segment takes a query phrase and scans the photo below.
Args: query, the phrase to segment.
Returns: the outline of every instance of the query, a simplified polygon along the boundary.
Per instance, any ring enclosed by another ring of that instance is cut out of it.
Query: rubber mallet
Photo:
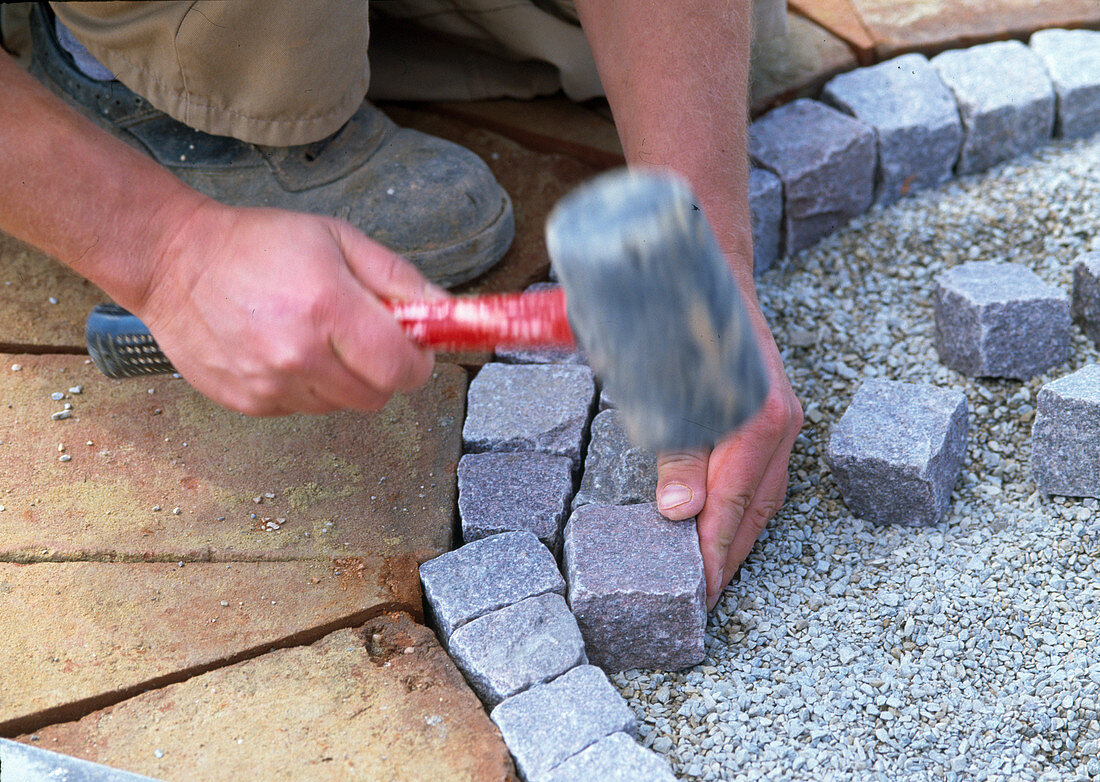
[[[685,183],[669,174],[621,170],[602,175],[571,193],[554,208],[547,225],[547,247],[562,289],[550,292],[395,302],[387,304],[410,338],[432,349],[457,350],[580,345],[621,413],[629,436],[636,444],[656,451],[710,446],[754,414],[766,396],[769,384],[744,305],[713,233]],[[89,353],[99,370],[115,378],[175,371],[141,320],[115,305],[101,305],[89,316],[86,332]]]

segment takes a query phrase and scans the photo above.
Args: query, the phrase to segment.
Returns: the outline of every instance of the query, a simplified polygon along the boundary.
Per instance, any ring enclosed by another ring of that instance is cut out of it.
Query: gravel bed
[[[1075,328],[1070,362],[1028,382],[970,379],[940,365],[933,346],[932,277],[945,268],[974,259],[1024,263],[1047,282],[1070,291],[1073,258],[1100,246],[1100,143],[1057,143],[977,177],[964,178],[884,210],[877,208],[765,276],[759,290],[808,420],[793,453],[789,499],[709,618],[705,663],[681,673],[629,671],[611,677],[639,717],[642,743],[667,756],[682,779],[792,779],[1100,779],[1100,524],[1096,502],[1039,495],[1028,465],[1036,393],[1043,384],[1098,359],[1097,349]],[[965,391],[971,411],[967,457],[945,522],[927,529],[876,527],[853,517],[843,505],[822,457],[829,433],[863,378],[924,381]]]

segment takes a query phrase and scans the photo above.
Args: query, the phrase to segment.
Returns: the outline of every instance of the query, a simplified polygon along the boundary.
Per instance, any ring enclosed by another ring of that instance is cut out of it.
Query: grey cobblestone
[[[656,455],[651,451],[639,448],[630,441],[622,425],[620,411],[610,409],[599,413],[593,421],[582,481],[573,503],[574,509],[586,504],[619,505],[654,501],[656,489]]]
[[[497,362],[519,364],[587,364],[587,360],[582,350],[578,348],[517,348],[502,348],[496,351],[494,357]],[[531,284],[525,291],[533,293],[559,289],[560,285],[556,283],[543,283]]]
[[[783,200],[782,185],[778,177],[770,171],[754,167],[750,172],[748,188],[753,242],[753,259],[754,275],[761,275],[773,266],[780,257],[783,210]]]
[[[1043,493],[1079,497],[1100,497],[1100,365],[1090,364],[1072,374],[1046,384],[1037,395],[1036,419],[1033,425],[1031,467],[1039,488]]]
[[[557,365],[517,365],[491,363],[484,366],[470,384],[466,419],[463,429],[463,441],[466,452],[509,452],[532,451],[568,457],[578,468],[584,430],[595,399],[595,381],[591,370],[585,366]]]
[[[1100,130],[1100,32],[1088,30],[1072,30],[1050,29],[1035,32],[1030,39],[1030,47],[1039,56],[1052,80],[1057,99],[1056,134],[1066,138],[1085,138]]]
[[[835,77],[824,88],[823,98],[874,128],[878,142],[875,194],[876,202],[885,205],[922,189],[935,187],[950,179],[961,147],[963,132],[955,99],[923,54],[908,54],[873,66],[862,68]]]
[[[551,682],[534,687],[507,699],[493,709],[490,715],[500,730],[522,777],[530,782],[537,782],[557,765],[612,733],[621,732],[634,736],[636,730],[636,717],[600,669],[590,666],[580,666]]]
[[[974,261],[958,265],[936,276],[933,303],[936,328],[935,346],[942,362],[947,366],[972,377],[991,376],[1026,380],[1067,360],[1070,348],[1070,298],[1059,289],[1049,285],[1024,265],[983,261]]]
[[[965,458],[968,422],[967,401],[961,391],[895,381],[869,380],[861,386],[833,431],[827,449],[827,459],[846,505],[854,514],[878,524],[895,524],[905,526],[925,526],[937,523],[947,511],[952,490]]]
[[[573,493],[572,464],[568,458],[538,453],[484,453],[463,455],[458,466],[459,510],[463,541],[467,543],[502,532],[524,530],[532,532],[556,555],[560,552],[562,531],[568,506]]]
[[[531,532],[520,531],[504,533],[481,539],[423,563],[419,570],[430,615],[445,644],[457,628],[478,617],[533,596],[552,592],[564,595],[565,585],[553,556]]]
[[[652,503],[623,506],[586,505],[574,511],[565,529],[564,566],[569,587],[568,600],[581,628],[590,662],[611,671],[638,668],[680,669],[699,663],[704,657],[705,585],[698,535],[694,521],[669,521],[663,517]]]
[[[540,782],[647,782],[675,782],[676,778],[666,760],[644,748],[624,733],[613,733],[554,768]]]
[[[864,123],[816,101],[801,99],[772,111],[752,124],[749,130],[749,151],[754,163],[777,174],[783,185],[784,199],[784,255],[790,255],[810,245],[868,209],[873,198],[876,151],[874,131]]]
[[[584,644],[578,626],[563,597],[552,592],[527,599],[475,619],[454,631],[449,640],[449,652],[473,689],[490,709],[506,698],[537,684],[546,682],[587,661]]]
[[[1071,311],[1072,316],[1086,334],[1096,345],[1100,347],[1100,252],[1090,252],[1075,258]]]
[[[1038,55],[1019,41],[1011,40],[983,44],[966,49],[943,52],[930,61],[957,100],[964,131],[964,140],[956,170],[960,175],[981,172],[996,164],[1040,147],[1052,137],[1055,114],[1055,97],[1052,83]]]

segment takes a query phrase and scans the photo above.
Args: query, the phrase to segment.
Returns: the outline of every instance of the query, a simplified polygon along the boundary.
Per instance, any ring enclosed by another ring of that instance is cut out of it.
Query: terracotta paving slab
[[[861,65],[868,65],[874,63],[874,42],[864,26],[850,0],[788,0],[788,8],[796,13],[809,19],[843,40],[851,47]]]
[[[752,52],[750,106],[753,114],[758,115],[775,106],[798,97],[814,96],[829,78],[841,72],[855,68],[858,64],[852,49],[843,40],[819,25],[794,13],[788,13],[788,35],[754,43]]]
[[[576,186],[598,173],[599,169],[566,155],[533,151],[503,136],[456,119],[425,111],[390,105],[385,107],[387,113],[399,124],[454,141],[474,151],[484,159],[512,198],[515,212],[516,232],[513,246],[500,264],[476,280],[457,290],[461,293],[520,291],[530,284],[548,279],[549,261],[545,248],[544,227],[546,216],[559,199]]]
[[[146,690],[283,645],[309,643],[338,628],[355,626],[394,608],[420,614],[422,601],[415,567],[410,559],[387,562],[376,560],[240,563],[78,563],[0,564],[0,646],[4,663],[0,666],[0,734],[9,735],[80,716]]]
[[[254,419],[218,408],[180,380],[166,376],[120,381],[104,379],[85,359],[75,356],[5,356],[0,372],[0,501],[0,560],[277,560],[354,556],[430,558],[450,549],[467,375],[457,365],[438,364],[433,381],[412,395],[397,397],[380,413]],[[69,420],[53,421],[50,416],[68,402],[74,406]],[[80,385],[83,392],[55,402],[50,395]]]
[[[515,779],[510,758],[501,737],[432,633],[402,614],[388,614],[367,624],[363,631],[340,630],[309,646],[276,650],[261,657],[144,694],[76,721],[39,730],[36,745],[164,780],[262,779],[267,780],[427,779],[487,782]]]
[[[0,351],[11,345],[23,346],[23,350],[33,347],[61,346],[75,348],[84,346],[84,321],[94,305],[110,300],[103,292],[56,261],[0,231]]]
[[[1039,29],[1057,27],[1100,27],[1100,4],[1094,0],[1061,0],[1042,2],[1034,0],[874,0],[851,0],[862,22],[874,41],[876,57],[885,60],[905,52],[918,51],[931,55],[945,49],[965,47],[981,42],[1010,38],[1026,38],[1029,33]]]

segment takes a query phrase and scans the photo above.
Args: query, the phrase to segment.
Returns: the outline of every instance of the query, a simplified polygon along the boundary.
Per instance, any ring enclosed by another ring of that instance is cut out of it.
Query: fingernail
[[[693,493],[689,487],[680,483],[673,483],[666,486],[662,491],[658,500],[658,506],[659,510],[664,511],[671,510],[690,502],[693,497]]]

